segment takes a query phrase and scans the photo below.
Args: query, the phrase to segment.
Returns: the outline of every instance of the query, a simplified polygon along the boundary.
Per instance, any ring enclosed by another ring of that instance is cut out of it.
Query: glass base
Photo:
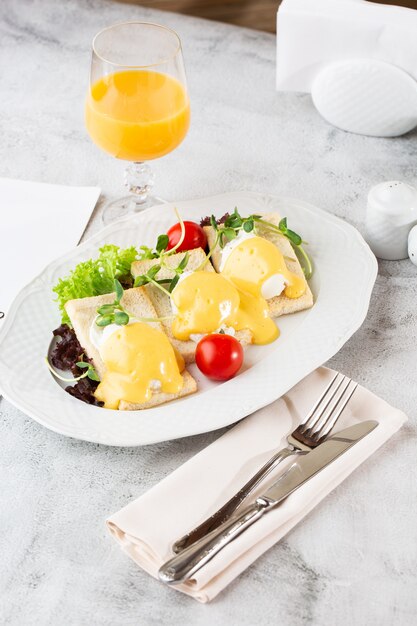
[[[110,203],[105,206],[104,207],[101,213],[102,224],[107,225],[129,215],[133,215],[153,206],[168,202],[159,197],[153,196],[148,196],[145,201],[139,203],[135,196],[130,195],[121,198]]]
[[[107,225],[128,215],[132,215],[158,204],[164,203],[166,201],[158,197],[150,195],[154,182],[154,175],[148,163],[142,162],[132,162],[126,168],[124,178],[125,187],[129,190],[129,195],[119,199],[105,206],[101,214],[103,224]]]

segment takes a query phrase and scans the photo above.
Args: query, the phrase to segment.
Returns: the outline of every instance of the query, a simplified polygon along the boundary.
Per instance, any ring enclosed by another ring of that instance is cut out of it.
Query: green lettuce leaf
[[[53,287],[53,291],[57,296],[56,300],[60,309],[63,323],[70,325],[70,321],[64,307],[68,300],[111,293],[114,289],[114,279],[116,278],[123,283],[131,284],[132,280],[130,270],[131,264],[137,259],[138,253],[134,246],[124,249],[112,244],[108,244],[99,249],[99,255],[97,259],[93,259],[80,263],[64,278],[60,278],[57,284]]]

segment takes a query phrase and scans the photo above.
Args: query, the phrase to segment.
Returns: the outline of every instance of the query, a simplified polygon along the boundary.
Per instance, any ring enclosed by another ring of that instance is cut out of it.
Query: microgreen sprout
[[[156,252],[160,254],[161,254],[166,250],[169,243],[169,238],[167,234],[162,234],[158,236],[158,237],[156,245]]]
[[[169,241],[168,235],[162,234],[158,236],[157,242],[154,249],[151,248],[144,245],[140,246],[139,259],[142,260],[150,260],[160,258],[166,251]]]
[[[286,216],[281,219],[278,226],[264,219],[259,215],[253,214],[248,217],[242,217],[235,206],[234,212],[224,218],[223,223],[219,224],[213,215],[209,218],[210,224],[216,232],[216,236],[213,244],[202,267],[203,267],[212,254],[218,244],[222,249],[229,242],[236,238],[241,230],[247,233],[257,233],[259,227],[272,231],[288,239],[292,246],[302,265],[306,278],[310,278],[313,272],[312,262],[309,256],[303,247],[306,243],[299,234],[288,228]]]
[[[93,365],[90,363],[84,361],[80,361],[76,363],[77,367],[81,369],[86,370],[84,374],[81,377],[87,376],[89,379],[98,382],[100,380],[96,371]]]
[[[265,228],[273,231],[287,238],[292,245],[293,249],[300,261],[304,274],[307,279],[311,278],[313,271],[312,261],[302,245],[307,245],[307,242],[303,241],[301,236],[287,227],[287,217],[282,218],[277,226],[263,219],[259,216],[254,216],[255,222]]]
[[[183,242],[185,237],[185,226],[183,220],[178,212],[177,208],[173,208],[179,222],[181,229],[181,235],[175,246],[168,250],[169,238],[167,234],[161,234],[158,236],[156,244],[154,248],[142,245],[139,249],[140,251],[138,256],[139,260],[150,260],[158,258],[162,260],[163,258],[176,252]]]
[[[167,262],[167,258],[176,253],[183,242],[186,234],[184,222],[177,209],[174,209],[181,228],[181,235],[175,246],[168,250],[169,239],[168,235],[164,234],[159,235],[154,249],[142,245],[140,249],[142,251],[139,255],[140,260],[148,260],[159,259],[159,263],[151,266],[147,272],[141,275],[137,276],[134,282],[134,287],[139,287],[148,284],[152,284],[163,292],[169,296],[178,283],[180,276],[186,268],[189,258],[189,254],[187,251],[177,267],[173,268]],[[156,277],[162,268],[174,273],[171,278],[159,279]]]
[[[47,357],[45,357],[45,361],[48,368],[55,377],[64,382],[76,382],[82,379],[87,377],[91,380],[99,382],[100,380],[96,371],[94,367],[91,363],[86,362],[82,360],[77,362],[76,364],[78,368],[85,370],[80,376],[68,378],[61,375],[51,366]]]
[[[151,283],[169,296],[177,284],[181,275],[184,271],[189,261],[189,252],[187,251],[179,263],[178,266],[173,268],[164,263],[164,267],[174,273],[173,278],[157,279],[157,275],[161,269],[161,264],[154,265],[144,274],[136,277],[134,284],[135,287],[139,287]],[[166,284],[166,287],[162,286]]]
[[[170,292],[161,284],[167,281],[157,281],[156,277],[158,273],[161,269],[161,265],[157,264],[150,267],[148,271],[144,274],[140,275],[136,277],[134,283],[134,287],[139,287],[143,286],[147,284],[152,284],[157,287],[167,295],[170,296]]]
[[[178,241],[174,247],[170,249],[169,253],[171,254],[176,252],[177,249],[181,246],[184,241],[186,232],[185,230],[185,226],[182,218],[177,209],[178,208],[174,208],[174,211],[180,224],[181,230],[181,235]]]
[[[131,314],[122,306],[121,301],[124,292],[121,284],[115,279],[114,283],[115,299],[112,304],[105,304],[99,307],[97,310],[98,315],[95,322],[97,326],[104,327],[113,324],[124,326],[128,324],[131,318],[143,322],[159,322],[167,319],[171,319],[171,317],[144,317]],[[156,282],[152,278],[159,270],[161,266],[153,266],[148,273],[151,276],[147,282]],[[135,286],[141,286],[141,284],[146,284],[146,282],[140,283],[139,279],[143,277],[138,277],[135,282]]]
[[[111,324],[124,325],[128,324],[129,320],[129,314],[120,303],[124,292],[121,283],[116,279],[114,279],[114,284],[115,298],[113,302],[109,304],[105,304],[99,307],[97,310],[98,315],[96,319],[96,325],[100,327],[104,327]]]

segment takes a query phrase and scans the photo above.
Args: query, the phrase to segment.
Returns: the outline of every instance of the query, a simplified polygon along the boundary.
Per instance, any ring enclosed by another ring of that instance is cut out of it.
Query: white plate
[[[199,391],[189,397],[146,410],[131,412],[113,411],[84,404],[63,391],[43,362],[51,339],[51,331],[59,325],[60,318],[51,287],[79,262],[96,256],[99,247],[105,243],[113,243],[123,247],[131,245],[154,244],[157,235],[165,231],[175,220],[172,204],[160,205],[112,224],[72,251],[52,263],[17,296],[3,325],[0,335],[0,387],[5,398],[41,424],[56,432],[79,439],[110,445],[135,446],[187,436],[216,429],[235,422],[278,398],[309,373],[333,356],[359,327],[365,318],[377,270],[376,259],[358,232],[344,221],[301,201],[246,192],[237,192],[175,204],[184,219],[196,219],[214,212],[218,217],[237,206],[242,214],[276,211],[287,217],[290,227],[301,234],[309,244],[308,249],[314,259],[315,271],[311,285],[316,301],[313,309],[277,319],[282,337],[268,346],[251,346],[246,350],[244,370],[235,378],[224,383],[211,383],[196,371],[195,365],[190,369],[198,380]]]

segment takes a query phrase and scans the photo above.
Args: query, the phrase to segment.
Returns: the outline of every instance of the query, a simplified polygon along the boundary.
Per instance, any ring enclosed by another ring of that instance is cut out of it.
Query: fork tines
[[[298,428],[296,432],[296,437],[302,440],[308,439],[317,444],[329,434],[338,419],[358,386],[358,384],[342,374],[337,373],[332,379],[321,396],[304,421]]]

